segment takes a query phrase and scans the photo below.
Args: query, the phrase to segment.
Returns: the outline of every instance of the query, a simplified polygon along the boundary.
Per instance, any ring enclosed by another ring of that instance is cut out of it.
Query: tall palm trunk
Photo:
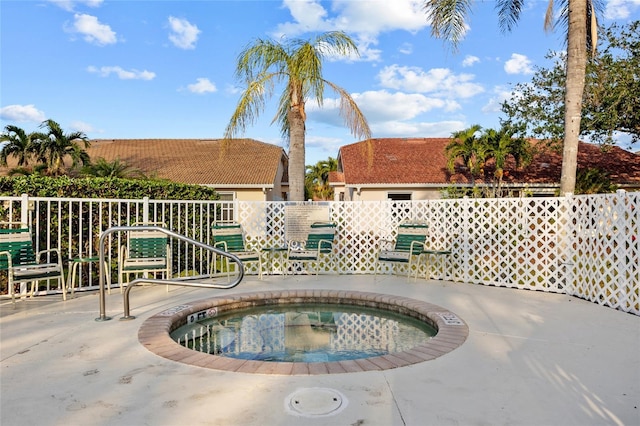
[[[305,161],[305,121],[300,108],[294,107],[288,113],[288,117],[290,133],[289,148],[289,166],[288,170],[289,178],[289,195],[291,201],[304,201]]]
[[[587,54],[587,0],[569,0],[568,23],[567,64],[565,88],[565,110],[563,158],[560,187],[561,196],[575,191],[578,145],[579,140],[582,104],[585,81]]]

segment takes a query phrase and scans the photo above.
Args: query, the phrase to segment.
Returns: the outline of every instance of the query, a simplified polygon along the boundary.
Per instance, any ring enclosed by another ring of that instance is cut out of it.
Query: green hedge
[[[53,177],[34,175],[0,178],[0,195],[11,196],[18,196],[24,193],[34,197],[104,198],[131,199],[141,199],[145,197],[160,200],[219,200],[219,195],[214,189],[197,185],[182,184],[161,180],[149,180],[94,177],[96,178],[71,178],[67,176]]]

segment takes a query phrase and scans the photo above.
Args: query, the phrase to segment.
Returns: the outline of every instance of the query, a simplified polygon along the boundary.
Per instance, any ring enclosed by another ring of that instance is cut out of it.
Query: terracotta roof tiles
[[[111,161],[117,158],[131,166],[140,169],[146,174],[182,183],[197,184],[262,185],[274,183],[279,164],[285,154],[282,147],[248,139],[233,139],[225,150],[220,139],[117,139],[115,140],[93,140],[87,151],[93,160],[101,157]]]
[[[389,185],[398,184],[436,184],[469,183],[472,179],[462,166],[461,160],[457,162],[453,174],[446,169],[447,160],[444,147],[450,142],[451,138],[384,138],[370,140],[370,148],[365,141],[341,147],[339,155],[340,164],[344,175],[342,181],[349,185],[366,184],[370,185],[381,184]],[[580,142],[578,156],[578,168],[599,168],[608,172],[615,183],[640,183],[640,156],[615,146],[604,149],[597,145]],[[562,155],[544,147],[538,142],[537,147],[540,151],[529,166],[521,170],[515,170],[512,163],[508,175],[504,177],[504,182],[555,183],[560,182]],[[485,172],[490,173],[492,165],[488,162]]]

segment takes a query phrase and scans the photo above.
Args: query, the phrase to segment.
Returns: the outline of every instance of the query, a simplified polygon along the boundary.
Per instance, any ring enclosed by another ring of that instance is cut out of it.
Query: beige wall
[[[244,201],[268,201],[265,196],[261,188],[250,188],[248,189],[244,188],[242,189],[230,187],[220,187],[210,186],[213,188],[219,193],[223,195],[223,200],[232,200],[229,198],[229,194],[233,194],[233,200]]]
[[[396,188],[362,188],[359,194],[354,190],[347,187],[345,195],[345,200],[358,201],[375,201],[388,200],[388,193],[401,193],[405,194],[410,193],[412,200],[416,200],[441,199],[440,189],[436,188],[412,188],[408,189]],[[349,193],[351,193],[353,197],[349,198]]]

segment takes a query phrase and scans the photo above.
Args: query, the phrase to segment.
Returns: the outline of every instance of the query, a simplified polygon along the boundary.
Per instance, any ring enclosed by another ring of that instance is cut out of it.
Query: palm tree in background
[[[485,161],[489,159],[493,159],[495,163],[494,178],[497,183],[497,189],[494,194],[494,196],[500,193],[501,186],[505,171],[506,162],[510,157],[514,159],[516,168],[522,167],[530,162],[532,158],[530,145],[526,139],[519,137],[514,137],[514,132],[504,128],[498,131],[491,129],[486,129],[480,138],[481,145],[483,145],[486,153]]]
[[[306,165],[305,186],[305,197],[310,198],[319,198],[323,200],[329,200],[333,198],[333,190],[329,185],[328,180],[330,171],[336,171],[338,164],[336,158],[330,157],[326,160],[318,161],[315,165]]]
[[[34,141],[33,142],[36,146],[36,150],[39,161],[47,165],[49,174],[54,175],[58,175],[64,172],[64,159],[69,156],[72,161],[72,167],[88,164],[90,160],[89,156],[85,149],[90,146],[87,136],[82,132],[65,133],[56,121],[49,119],[43,122],[40,127],[45,128],[46,132],[42,133],[33,134]],[[84,148],[80,146],[79,142],[83,143]]]
[[[478,134],[483,127],[477,124],[466,129],[452,133],[452,141],[444,148],[447,156],[447,167],[450,172],[454,172],[456,160],[460,158],[469,172],[471,177],[472,185],[475,185],[475,177],[480,173],[484,163],[485,151]]]
[[[82,173],[89,176],[116,178],[131,178],[135,176],[139,177],[143,177],[142,171],[136,169],[117,158],[111,161],[109,161],[101,157],[99,157],[95,162],[91,162],[82,169]]]
[[[17,165],[21,168],[28,166],[29,162],[32,158],[34,153],[34,146],[32,142],[32,135],[26,133],[23,129],[13,125],[7,125],[0,137],[0,143],[7,142],[0,151],[0,165],[7,166],[7,158],[10,156],[17,158]]]
[[[324,79],[322,72],[323,61],[326,56],[342,56],[359,55],[356,45],[344,32],[326,32],[309,41],[293,39],[283,43],[260,39],[247,46],[239,55],[237,60],[236,77],[246,83],[246,88],[242,94],[235,110],[225,131],[224,139],[228,141],[241,132],[245,130],[247,125],[255,121],[264,108],[266,100],[271,97],[277,84],[284,84],[284,89],[280,97],[278,109],[272,123],[277,121],[280,125],[282,135],[289,143],[289,171],[290,199],[294,201],[303,201],[305,184],[305,150],[306,120],[305,103],[311,99],[322,107],[325,88],[329,87],[339,95],[341,115],[354,136],[370,140],[371,133],[366,119],[353,99],[346,90]]]
[[[562,195],[575,191],[577,155],[580,127],[582,100],[584,90],[588,47],[594,52],[597,44],[597,24],[594,0],[562,0],[560,17],[559,21],[553,20],[554,2],[550,0],[544,24],[545,30],[549,30],[559,23],[566,26],[567,40],[567,55],[565,93],[563,160],[560,190]],[[456,48],[466,33],[466,25],[474,0],[425,0],[424,9],[431,24],[431,35],[446,40]],[[496,0],[500,28],[505,32],[511,31],[519,19],[524,5],[524,0]]]
[[[590,168],[588,169],[578,170],[576,180],[576,194],[586,194],[609,193],[617,192],[618,186],[611,181],[608,173],[597,168]]]

